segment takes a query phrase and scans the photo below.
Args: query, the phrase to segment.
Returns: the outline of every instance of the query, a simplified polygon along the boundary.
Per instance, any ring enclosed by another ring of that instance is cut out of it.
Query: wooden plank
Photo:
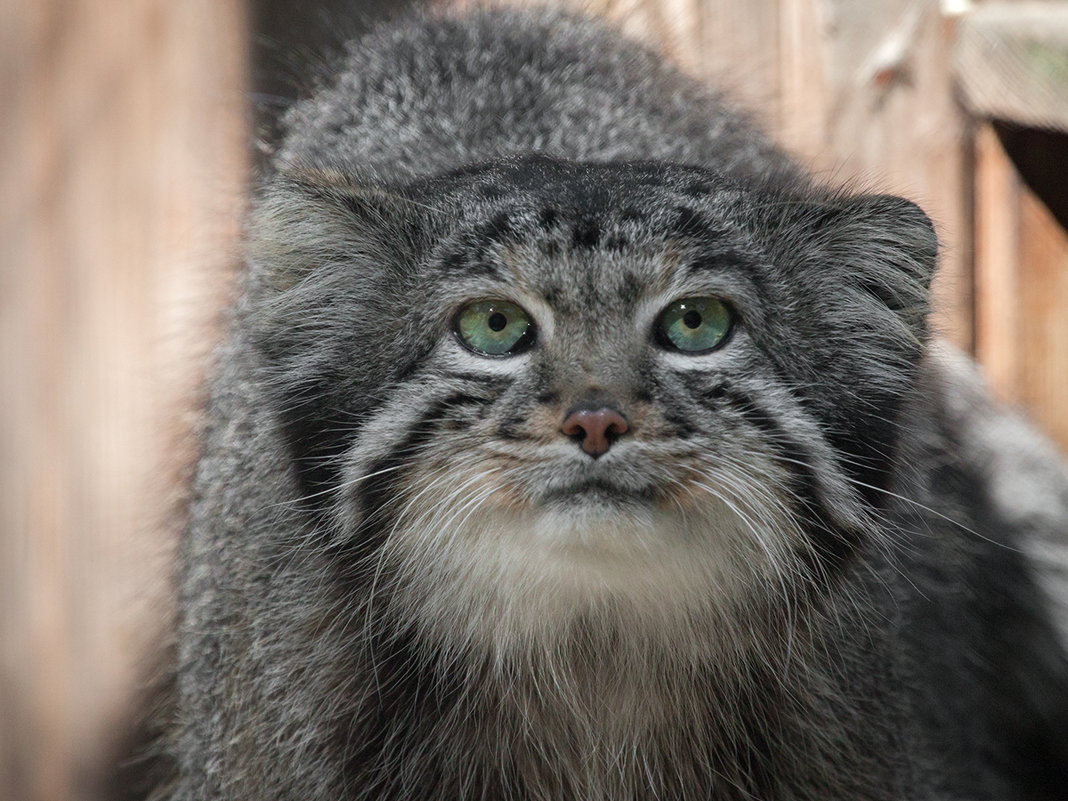
[[[780,4],[779,47],[780,90],[779,105],[780,134],[785,145],[818,165],[825,164],[828,138],[829,109],[832,105],[832,90],[830,80],[833,47],[829,5],[821,0],[782,0]]]
[[[991,123],[983,123],[976,132],[975,206],[976,355],[998,399],[1019,407],[1068,453],[1068,415],[1064,401],[1068,396],[1068,268],[1068,234],[1034,192],[1024,184]]]
[[[1019,228],[1016,266],[1018,271],[1019,302],[1017,315],[1019,378],[1020,382],[1019,399],[1031,418],[1068,453],[1068,280],[1068,234],[1037,196],[1021,185],[1019,200]]]
[[[975,140],[975,284],[976,356],[998,398],[1004,402],[1015,403],[1021,398],[1018,319],[1020,305],[1017,263],[1020,242],[1018,198],[1021,189],[1017,175],[991,126],[985,123],[977,130]]]
[[[0,360],[0,452],[4,453],[0,508],[0,797],[48,801],[90,798],[89,781],[138,673],[136,662],[148,638],[154,636],[166,601],[168,540],[163,522],[188,445],[191,408],[225,289],[242,193],[245,148],[243,128],[244,10],[239,0],[14,0],[0,5],[0,103],[5,124],[0,127]]]
[[[977,6],[961,17],[953,54],[954,69],[965,105],[976,116],[1009,120],[1025,125],[1068,131],[1068,4],[1045,2],[997,2]]]
[[[828,0],[823,13],[831,27],[826,122],[827,136],[820,153],[813,154],[827,170],[869,186],[900,194],[919,203],[934,220],[942,245],[939,275],[935,283],[935,328],[966,349],[970,349],[972,336],[970,271],[969,267],[970,215],[965,195],[965,119],[954,101],[947,39],[952,36],[952,21],[942,17],[939,3],[930,0],[863,3],[850,0]]]

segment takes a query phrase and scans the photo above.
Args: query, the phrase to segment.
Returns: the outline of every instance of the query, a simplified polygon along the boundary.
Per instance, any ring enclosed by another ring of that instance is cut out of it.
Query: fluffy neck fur
[[[847,653],[824,641],[821,632],[852,625],[834,613],[807,608],[790,621],[779,619],[780,611],[753,606],[731,624],[748,623],[754,636],[746,647],[704,658],[681,656],[659,643],[643,646],[632,634],[601,619],[576,616],[550,647],[537,646],[503,661],[482,653],[453,653],[428,645],[406,630],[374,638],[367,653],[376,682],[358,715],[379,733],[354,750],[347,766],[360,798],[393,799],[589,799],[598,801],[665,798],[765,799],[774,798],[811,799],[834,797],[865,799],[897,798],[899,790],[876,754],[892,755],[901,745],[886,741],[885,709],[879,709],[880,722],[867,719],[859,698],[871,705],[880,677],[868,673],[852,688]]]

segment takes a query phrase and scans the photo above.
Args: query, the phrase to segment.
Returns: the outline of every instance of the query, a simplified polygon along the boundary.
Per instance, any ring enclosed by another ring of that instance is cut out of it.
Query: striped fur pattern
[[[954,461],[955,418],[943,420],[939,364],[927,356],[927,290],[938,248],[930,221],[912,202],[816,185],[722,101],[600,25],[552,13],[485,12],[415,18],[353,44],[337,76],[288,114],[289,134],[260,188],[249,228],[247,283],[214,389],[184,555],[175,719],[166,742],[178,768],[158,797],[181,799],[450,799],[523,800],[1052,798],[1064,714],[1034,712],[1039,697],[1063,697],[1063,660],[1012,532],[982,505],[987,478]],[[463,347],[452,323],[467,302],[504,298],[526,309],[538,331],[531,350],[502,359]],[[702,355],[669,351],[652,334],[658,316],[672,301],[697,295],[723,298],[735,316],[726,344]],[[560,432],[566,412],[591,392],[613,399],[629,429],[597,460]],[[980,619],[1000,597],[1015,645]],[[973,719],[931,701],[941,681]],[[1043,769],[1025,766],[1015,738],[1029,737]],[[926,657],[931,643],[942,641],[950,675]],[[975,636],[938,628],[957,618],[976,621]],[[1031,666],[1000,670],[1012,649]],[[995,591],[979,566],[1000,564]]]

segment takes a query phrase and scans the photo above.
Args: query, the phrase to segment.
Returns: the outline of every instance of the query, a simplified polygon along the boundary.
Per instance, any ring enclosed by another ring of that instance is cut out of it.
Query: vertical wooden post
[[[1017,321],[1019,302],[1016,263],[1019,241],[1019,218],[1017,200],[1020,189],[1018,178],[992,127],[987,124],[978,128],[975,141],[975,274],[976,356],[1000,400],[1009,404],[1019,401],[1020,377],[1018,353],[1019,335]]]
[[[962,102],[980,123],[974,139],[974,174],[976,354],[998,398],[1021,407],[1063,450],[1068,451],[1068,285],[1068,239],[1063,172],[1068,159],[1068,8],[1062,4],[994,3],[977,5],[961,18],[953,54]]]
[[[1020,337],[1021,401],[1031,418],[1060,445],[1062,453],[1068,453],[1068,285],[1068,234],[1046,207],[1032,192],[1026,190],[1021,193],[1019,205],[1018,296],[1017,328]]]
[[[169,581],[165,516],[186,445],[204,357],[228,282],[244,174],[243,90],[246,34],[241,0],[12,0],[0,6],[0,304],[0,581],[0,797],[28,801],[65,801],[89,796],[87,777],[138,674],[135,660],[159,621]]]
[[[1000,401],[1019,406],[1064,449],[1068,451],[1068,416],[1064,413],[1068,392],[1068,234],[1035,194],[1022,182],[992,125],[986,122],[977,130],[975,186],[976,355]]]

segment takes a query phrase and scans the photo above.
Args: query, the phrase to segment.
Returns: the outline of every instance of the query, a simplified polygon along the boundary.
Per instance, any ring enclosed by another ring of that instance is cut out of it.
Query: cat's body
[[[999,448],[969,430],[980,413],[994,415],[965,369],[925,344],[926,289],[936,245],[928,220],[908,202],[821,189],[720,102],[616,34],[562,15],[486,13],[415,19],[354,44],[338,83],[296,107],[252,218],[248,281],[214,387],[182,561],[176,719],[164,741],[178,768],[161,795],[172,799],[437,799],[631,801],[642,799],[1055,799],[1068,779],[1065,660],[1022,549],[1027,535],[1057,533],[1068,505],[1054,468],[1045,493],[1053,512],[1020,513],[995,499]],[[678,346],[666,322],[681,298],[721,312],[723,332],[709,347]],[[503,315],[470,334],[464,314],[487,299],[531,322],[507,353],[486,353]],[[967,388],[966,409],[950,400]]]

